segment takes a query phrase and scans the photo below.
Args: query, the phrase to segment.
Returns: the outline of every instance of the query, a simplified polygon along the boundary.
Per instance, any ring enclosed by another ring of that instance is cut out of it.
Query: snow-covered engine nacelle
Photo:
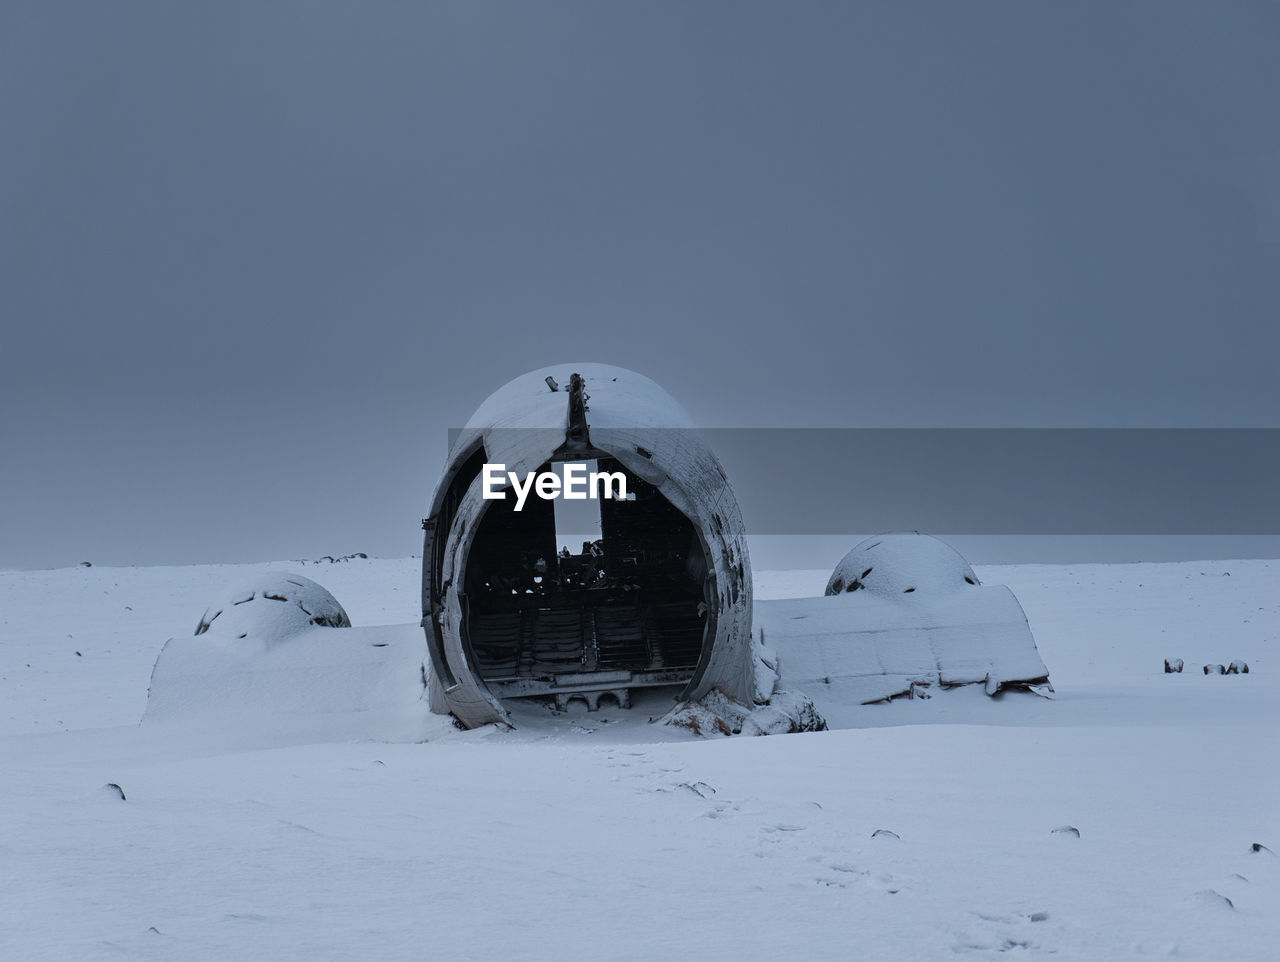
[[[628,370],[599,364],[564,364],[530,372],[511,381],[486,399],[453,443],[424,528],[422,619],[430,660],[430,706],[434,712],[452,714],[466,727],[509,721],[505,699],[552,695],[561,706],[577,696],[593,705],[606,692],[625,705],[634,689],[667,687],[679,703],[698,699],[714,689],[748,706],[758,693],[751,630],[752,592],[745,528],[732,490],[718,460],[682,410],[652,380]],[[593,472],[625,480],[626,497],[598,497],[600,536],[577,552],[558,546],[555,497],[494,497],[523,478],[586,462]]]

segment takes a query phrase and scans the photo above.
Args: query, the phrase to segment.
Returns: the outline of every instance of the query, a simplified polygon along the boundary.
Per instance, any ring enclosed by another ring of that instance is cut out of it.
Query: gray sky
[[[0,438],[3,442],[0,567],[289,558],[353,551],[414,553],[447,436],[490,391],[521,371],[572,358],[617,363],[653,376],[703,424],[722,426],[1278,426],[1280,415],[1280,7],[1273,3],[461,3],[6,3],[0,9]]]

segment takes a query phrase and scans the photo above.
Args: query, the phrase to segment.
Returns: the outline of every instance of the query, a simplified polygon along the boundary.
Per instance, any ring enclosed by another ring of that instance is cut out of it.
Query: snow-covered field
[[[204,735],[138,727],[154,659],[167,637],[191,634],[206,605],[230,582],[267,565],[0,572],[0,959],[313,959],[928,959],[1006,954],[1090,960],[1168,956],[1214,960],[1276,959],[1280,946],[1280,811],[1276,744],[1280,726],[1280,561],[1163,564],[981,567],[983,581],[1010,584],[1024,607],[1058,696],[1052,701],[1015,693],[991,701],[974,688],[858,710],[858,728],[791,736],[696,739],[681,730],[647,725],[640,710],[529,714],[517,732],[459,732],[442,723],[426,743],[316,742],[246,725]],[[354,560],[340,565],[284,565],[328,587],[359,626],[416,622],[420,561]],[[759,598],[820,594],[829,571],[756,573]],[[1203,676],[1200,665],[1245,659],[1249,675]],[[1164,657],[1184,658],[1184,674],[1163,674]]]

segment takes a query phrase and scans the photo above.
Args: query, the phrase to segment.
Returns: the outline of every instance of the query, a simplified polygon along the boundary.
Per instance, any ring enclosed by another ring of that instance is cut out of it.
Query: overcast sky
[[[1280,426],[1280,5],[1268,2],[598,3],[7,3],[0,7],[0,436],[3,443],[0,567],[284,559],[360,550],[391,556],[415,552],[447,437],[490,391],[522,371],[561,360],[594,359],[637,369],[664,385],[701,424],[720,426]]]

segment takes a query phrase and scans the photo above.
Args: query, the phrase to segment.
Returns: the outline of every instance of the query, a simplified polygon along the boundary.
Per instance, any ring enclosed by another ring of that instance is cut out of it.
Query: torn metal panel
[[[505,385],[483,403],[455,442],[424,527],[423,623],[433,668],[432,710],[454,714],[467,727],[510,720],[502,699],[544,694],[564,703],[569,695],[624,691],[634,687],[669,686],[685,701],[717,688],[749,702],[756,687],[751,631],[751,580],[744,526],[733,493],[718,461],[682,411],[652,380],[624,369],[594,364],[565,364],[531,372]],[[601,539],[578,554],[554,552],[554,514],[530,498],[518,516],[507,502],[482,497],[481,470],[485,463],[499,463],[519,475],[578,460],[595,460],[602,470],[622,472],[628,479],[628,501],[600,501]]]

